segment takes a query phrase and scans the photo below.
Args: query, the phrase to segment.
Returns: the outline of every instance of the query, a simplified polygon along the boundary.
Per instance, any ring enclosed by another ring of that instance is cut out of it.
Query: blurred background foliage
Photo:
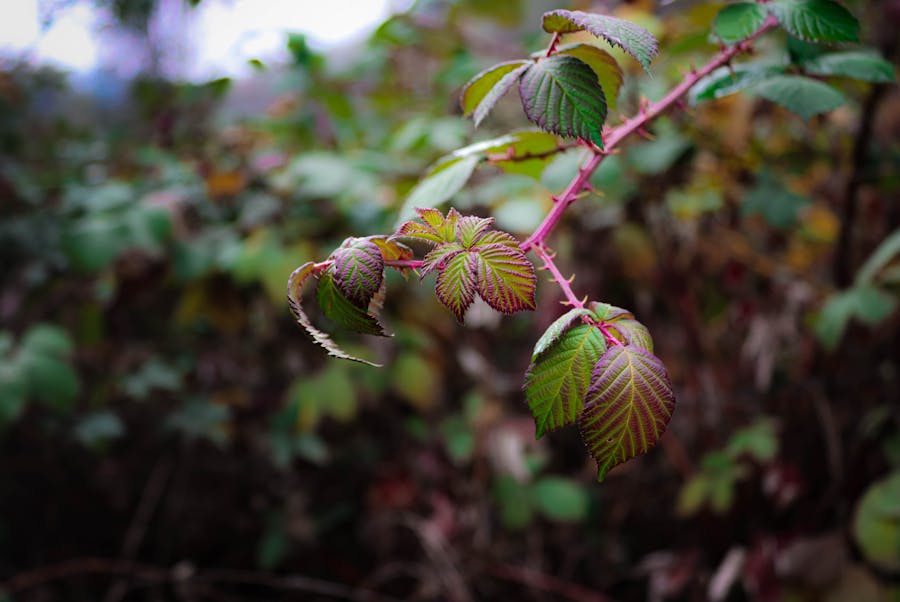
[[[534,341],[561,312],[559,290],[542,283],[537,313],[504,318],[476,306],[460,328],[427,286],[392,274],[384,314],[395,336],[387,341],[338,335],[342,345],[385,363],[385,369],[327,360],[292,321],[283,294],[289,272],[304,261],[324,259],[347,236],[391,232],[404,199],[430,163],[461,145],[528,126],[515,100],[507,98],[477,132],[458,114],[458,90],[478,70],[546,46],[538,17],[549,8],[602,9],[587,2],[424,0],[380,25],[357,54],[319,53],[298,33],[285,39],[292,62],[284,67],[254,61],[255,74],[246,80],[170,81],[151,70],[133,79],[119,103],[70,88],[65,74],[21,60],[0,63],[0,564],[8,600],[378,599],[461,600],[900,600],[900,333],[896,308],[900,279],[900,92],[895,85],[840,81],[846,105],[807,122],[762,99],[739,94],[670,114],[603,164],[592,182],[598,192],[578,203],[551,241],[580,294],[632,309],[650,329],[675,385],[679,406],[660,448],[613,471],[601,486],[575,431],[561,431],[537,442],[520,387]],[[708,26],[722,3],[639,1],[605,7],[654,31],[663,48],[650,79],[621,54],[628,76],[616,108],[628,116],[642,97],[659,98],[688,68],[715,53]],[[580,153],[571,150],[526,175],[482,166],[451,203],[465,212],[494,215],[500,228],[527,236],[577,169]],[[862,22],[864,43],[896,64],[900,5],[894,0],[846,2]],[[777,61],[822,50],[775,33],[760,42],[753,60]],[[145,28],[155,2],[111,2],[122,27]]]

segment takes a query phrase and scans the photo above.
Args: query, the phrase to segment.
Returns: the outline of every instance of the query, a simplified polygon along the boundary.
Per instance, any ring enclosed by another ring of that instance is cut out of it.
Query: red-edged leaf
[[[590,306],[595,319],[608,325],[607,329],[619,342],[637,346],[653,354],[653,341],[648,329],[634,318],[633,314],[627,310],[604,303],[592,302]]]
[[[475,256],[468,252],[457,252],[440,271],[436,283],[436,292],[439,299],[456,317],[459,323],[463,323],[465,312],[474,300],[476,290],[475,281]]]
[[[287,288],[287,297],[290,308],[297,321],[314,341],[326,350],[330,356],[362,363],[377,367],[379,365],[351,355],[342,350],[327,334],[315,328],[302,308],[302,286],[305,281],[316,272],[314,263],[308,262],[295,269],[289,278]]]
[[[365,309],[383,282],[384,263],[381,249],[375,242],[362,238],[352,238],[347,240],[333,254],[334,262],[333,269],[334,281],[340,291],[350,302],[359,307]]]
[[[675,397],[664,366],[660,360],[650,353],[634,345],[614,345],[608,349],[594,368],[591,385],[586,396],[584,409],[578,421],[583,440],[598,464],[598,480],[602,480],[609,469],[647,451],[657,443],[665,430],[674,410]]]
[[[497,244],[517,249],[519,246],[519,241],[511,235],[505,232],[492,230],[484,233],[478,238],[477,242],[479,246],[493,245]]]
[[[477,285],[480,296],[493,308],[503,313],[509,314],[528,309],[535,309],[534,297],[536,282],[533,266],[519,249],[500,244],[490,244],[477,246]]]
[[[560,10],[555,10],[543,14],[542,25],[544,30],[550,33],[570,33],[585,30],[594,35],[602,38],[612,45],[618,46],[637,60],[649,74],[649,64],[658,52],[658,43],[654,36],[644,28],[625,20],[614,17],[578,11]]]
[[[398,241],[395,237],[375,236],[371,236],[366,238],[376,244],[381,251],[382,257],[384,261],[408,260],[413,258],[413,251],[406,245]]]
[[[423,241],[430,244],[441,244],[443,241],[442,237],[430,226],[416,221],[407,221],[400,225],[394,236],[401,237],[412,238]]]
[[[481,218],[474,216],[466,216],[459,219],[457,228],[459,241],[466,248],[471,248],[479,238],[494,222],[494,218]]]
[[[422,266],[420,268],[420,272],[423,277],[434,270],[440,270],[444,269],[446,263],[455,255],[465,250],[459,243],[444,243],[434,248],[424,257]]]

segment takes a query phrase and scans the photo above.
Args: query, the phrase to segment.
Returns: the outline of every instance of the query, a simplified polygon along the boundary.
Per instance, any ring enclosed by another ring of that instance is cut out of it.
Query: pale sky
[[[179,70],[179,76],[194,79],[239,75],[246,72],[248,59],[285,61],[287,57],[285,48],[286,32],[304,32],[315,49],[326,49],[367,34],[391,13],[406,9],[412,2],[408,0],[204,0],[196,10],[184,10],[178,25],[190,33],[191,56]],[[66,4],[59,1],[50,27],[42,33],[39,18],[39,4],[50,0],[0,0],[0,56],[20,56],[27,52],[36,62],[46,62],[75,71],[91,71],[109,52],[103,53],[97,30],[102,23],[90,0]],[[180,1],[169,4],[180,10]]]

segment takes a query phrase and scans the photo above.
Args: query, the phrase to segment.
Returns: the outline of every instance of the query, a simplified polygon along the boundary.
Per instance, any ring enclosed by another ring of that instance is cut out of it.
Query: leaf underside
[[[472,78],[465,86],[461,94],[460,102],[464,115],[472,115],[476,128],[501,98],[516,82],[521,75],[531,63],[520,60],[502,63],[493,66],[481,72]]]
[[[584,62],[572,56],[555,55],[535,62],[519,80],[519,89],[524,111],[528,119],[547,131],[562,135],[591,141],[602,148],[602,128],[607,112],[605,96],[594,71]]]
[[[646,452],[656,444],[665,430],[674,410],[675,397],[664,366],[661,361],[650,353],[633,345],[611,346],[594,368],[591,385],[587,393],[584,409],[578,421],[583,440],[598,464],[598,480],[602,480],[608,471],[615,466]]]
[[[596,36],[604,39],[610,44],[621,48],[637,60],[649,74],[650,63],[658,53],[658,43],[654,36],[644,28],[625,20],[609,16],[582,12],[582,11],[556,10],[543,14],[542,28],[549,33],[572,33],[584,30]]]
[[[777,75],[766,79],[753,86],[752,90],[757,94],[780,105],[797,114],[804,119],[808,119],[817,114],[828,112],[835,109],[844,103],[844,97],[838,90],[822,82],[802,76],[790,75]]]
[[[846,77],[859,80],[877,83],[889,83],[895,81],[894,68],[892,64],[872,52],[862,51],[846,51],[824,54],[805,62],[802,65],[805,72],[812,75]]]
[[[857,42],[859,38],[859,23],[847,9],[832,0],[776,0],[768,5],[770,11],[790,34],[805,41],[830,43],[845,42]]]
[[[314,341],[326,350],[331,357],[350,360],[377,367],[381,365],[351,355],[343,350],[325,333],[315,328],[304,311],[301,303],[302,285],[316,271],[314,262],[307,262],[294,270],[288,280],[287,297],[290,308],[297,321]]]
[[[380,336],[388,336],[376,318],[368,314],[368,300],[365,307],[359,307],[343,294],[335,281],[333,267],[320,274],[316,291],[316,299],[320,308],[327,317],[343,327],[359,333]]]
[[[588,44],[574,44],[563,46],[557,49],[556,54],[572,56],[586,63],[596,74],[609,108],[615,111],[618,95],[624,80],[621,68],[613,56],[601,48]]]

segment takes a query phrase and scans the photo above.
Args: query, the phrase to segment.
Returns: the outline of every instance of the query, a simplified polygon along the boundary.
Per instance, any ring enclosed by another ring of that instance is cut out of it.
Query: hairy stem
[[[543,243],[539,243],[531,248],[544,264],[544,269],[548,270],[553,276],[552,280],[558,284],[566,296],[567,301],[563,302],[564,304],[579,308],[584,307],[584,301],[577,298],[571,288],[570,284],[572,279],[568,279],[564,278],[555,263],[553,258],[554,256]]]
[[[561,218],[566,209],[576,200],[581,192],[586,189],[590,178],[602,162],[621,141],[636,132],[642,132],[649,123],[674,105],[700,80],[716,69],[727,64],[737,55],[750,49],[753,41],[765,32],[778,24],[776,19],[770,15],[759,29],[744,40],[719,52],[703,67],[691,70],[678,85],[657,102],[644,105],[637,116],[606,132],[603,150],[591,144],[584,144],[594,153],[573,179],[560,197],[555,199],[554,206],[537,228],[520,246],[523,251],[536,250],[542,244]]]

